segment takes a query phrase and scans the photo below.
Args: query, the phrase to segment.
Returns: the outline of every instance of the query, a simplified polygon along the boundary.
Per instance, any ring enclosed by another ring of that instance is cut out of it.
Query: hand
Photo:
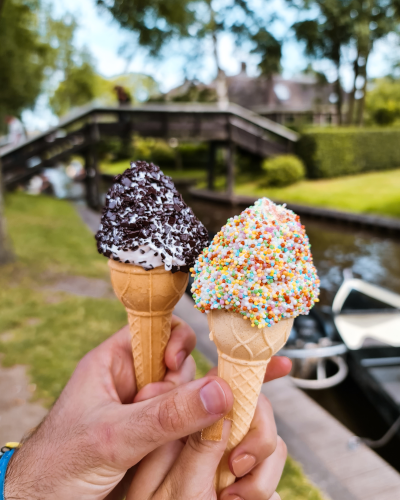
[[[171,442],[157,449],[143,459],[137,469],[126,500],[216,500],[217,496],[214,488],[213,481],[217,467],[226,447],[231,426],[230,421],[225,421],[222,442],[202,441],[199,432],[191,435],[188,439]],[[221,492],[220,500],[279,500],[279,496],[275,491],[280,479],[286,459],[286,447],[282,439],[278,437],[271,405],[265,396],[261,394],[249,432],[243,440],[230,454],[229,461],[231,472],[238,477],[236,482]],[[276,357],[271,360],[264,380],[268,381],[285,375],[290,371],[291,363],[287,358]],[[209,373],[214,374],[216,369]]]
[[[135,382],[129,331],[126,327],[85,356],[79,363],[73,375],[55,405],[41,425],[14,455],[7,471],[5,487],[5,500],[31,499],[86,500],[115,499],[124,497],[124,486],[121,482],[127,472],[145,456],[157,448],[171,441],[175,441],[215,422],[232,408],[233,396],[227,384],[216,377],[210,376],[200,380],[189,382],[194,377],[195,365],[193,358],[187,357],[195,345],[195,334],[183,321],[173,317],[171,338],[167,348],[165,358],[168,371],[163,382],[149,385],[137,394]],[[177,385],[188,382],[177,389]]]

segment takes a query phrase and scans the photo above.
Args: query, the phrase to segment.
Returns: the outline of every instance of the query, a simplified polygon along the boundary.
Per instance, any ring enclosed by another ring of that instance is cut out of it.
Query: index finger
[[[177,316],[172,315],[171,326],[171,335],[165,351],[165,361],[166,365],[170,370],[177,371],[185,360],[192,352],[196,344],[196,336],[192,328],[183,320]]]
[[[282,356],[273,356],[270,361],[267,367],[266,372],[264,379],[264,383],[283,377],[289,374],[292,367],[292,362],[289,358]],[[210,370],[209,375],[217,375],[217,367],[215,367]]]
[[[255,414],[248,433],[235,449],[231,453],[229,459],[229,465],[232,473],[237,477],[242,477],[251,471],[254,467],[262,462],[275,451],[277,443],[277,431],[272,406],[265,396],[262,393],[259,398]]]

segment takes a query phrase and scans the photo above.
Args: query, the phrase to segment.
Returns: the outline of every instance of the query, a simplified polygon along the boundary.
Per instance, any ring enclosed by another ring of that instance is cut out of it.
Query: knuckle
[[[280,436],[278,436],[277,439],[277,443],[276,450],[279,455],[286,459],[287,455],[287,446],[286,444]]]
[[[160,498],[165,499],[175,499],[179,497],[180,489],[180,485],[181,483],[179,479],[176,474],[170,473],[166,479],[163,483],[160,491],[161,495]]]
[[[189,421],[193,420],[194,417],[187,402],[177,394],[172,394],[166,399],[159,404],[158,410],[155,415],[158,426],[164,434],[177,433],[183,429]]]
[[[256,477],[258,478],[254,478],[251,487],[251,494],[250,498],[253,500],[267,500],[268,496],[268,494],[266,486],[262,478]]]
[[[264,442],[263,445],[264,451],[266,455],[267,456],[268,456],[272,455],[275,451],[277,447],[277,436],[275,432],[269,432],[264,434],[262,438]]]

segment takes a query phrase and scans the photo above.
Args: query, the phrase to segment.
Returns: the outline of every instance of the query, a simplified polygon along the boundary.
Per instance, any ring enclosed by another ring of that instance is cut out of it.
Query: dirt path
[[[29,402],[37,387],[30,383],[26,371],[26,367],[18,365],[11,368],[4,368],[0,367],[0,446],[9,441],[20,441],[24,434],[38,425],[47,413],[47,410],[38,403]]]
[[[38,425],[47,413],[46,409],[38,403],[30,401],[36,389],[35,385],[30,382],[26,372],[26,367],[19,365],[9,368],[2,368],[0,362],[0,446],[9,441],[19,441],[30,430]],[[67,293],[75,295],[97,298],[116,298],[109,282],[97,279],[92,279],[79,276],[54,276],[49,279],[50,284],[42,288],[50,291]],[[88,210],[83,207],[81,216],[94,232],[99,223],[99,217],[95,212]]]

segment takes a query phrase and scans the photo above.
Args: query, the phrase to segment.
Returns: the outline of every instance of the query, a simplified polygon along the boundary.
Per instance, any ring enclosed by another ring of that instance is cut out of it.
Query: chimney
[[[241,65],[241,74],[247,74],[247,66],[246,62],[242,62]]]

